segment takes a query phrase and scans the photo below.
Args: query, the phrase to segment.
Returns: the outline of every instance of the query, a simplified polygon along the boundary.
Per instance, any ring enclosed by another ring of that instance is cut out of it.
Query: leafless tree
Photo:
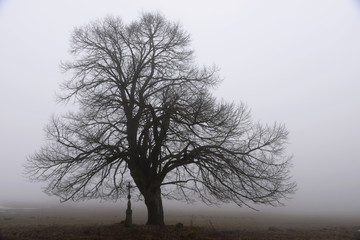
[[[199,199],[208,204],[234,202],[240,206],[244,205],[252,207],[256,204],[279,205],[280,201],[295,191],[295,184],[289,177],[290,159],[285,153],[288,133],[281,123],[270,126],[252,122],[246,105],[218,101],[209,91],[220,82],[215,67],[198,68],[194,63],[189,34],[183,30],[180,24],[168,21],[160,13],[144,13],[138,20],[126,25],[121,19],[112,17],[75,29],[71,43],[71,52],[75,60],[62,65],[73,76],[62,85],[60,100],[66,102],[73,100],[78,109],[60,117],[54,117],[46,129],[48,143],[28,158],[26,169],[31,179],[50,182],[45,191],[50,194],[60,196],[63,201],[95,198],[116,199],[126,196],[126,182],[133,180],[148,209],[148,224],[164,225],[162,197],[191,201]]]

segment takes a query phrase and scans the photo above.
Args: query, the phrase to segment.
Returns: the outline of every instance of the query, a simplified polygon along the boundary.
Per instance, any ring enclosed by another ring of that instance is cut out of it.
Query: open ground
[[[66,240],[75,239],[94,240],[117,239],[203,239],[243,239],[281,239],[355,239],[356,232],[360,227],[360,216],[313,215],[289,214],[241,211],[223,211],[219,209],[211,210],[206,209],[194,210],[194,208],[184,209],[167,209],[166,217],[167,227],[153,227],[145,226],[146,216],[142,213],[144,209],[135,208],[133,216],[134,226],[130,228],[126,228],[120,223],[124,218],[125,209],[112,206],[73,206],[65,205],[61,206],[38,208],[6,208],[0,209],[0,240],[35,239],[53,239]],[[183,223],[183,227],[176,226],[177,223]]]

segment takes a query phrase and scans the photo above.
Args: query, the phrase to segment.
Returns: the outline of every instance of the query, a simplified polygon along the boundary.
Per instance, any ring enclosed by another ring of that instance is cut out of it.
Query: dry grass
[[[0,212],[0,240],[17,240],[22,239],[26,240],[35,239],[39,240],[46,239],[70,240],[75,239],[89,240],[122,239],[149,240],[153,239],[194,240],[251,240],[274,239],[278,240],[293,239],[322,239],[330,240],[355,239],[354,234],[360,225],[359,218],[352,221],[346,221],[339,219],[321,218],[315,219],[274,215],[262,215],[246,214],[221,216],[212,214],[210,217],[203,212],[198,214],[188,215],[183,211],[173,211],[167,218],[167,224],[173,224],[163,227],[152,227],[143,225],[145,220],[135,214],[134,219],[139,219],[132,228],[126,228],[118,222],[122,220],[121,209],[108,208],[50,208],[45,209],[14,211],[6,211]],[[183,222],[186,227],[175,227],[176,222]]]
[[[174,226],[156,227],[152,227],[141,225],[136,225],[130,228],[127,228],[119,224],[111,224],[109,225],[46,225],[30,226],[32,225],[7,227],[2,229],[2,236],[1,240],[20,240],[18,239],[30,240],[34,239],[41,240],[45,239],[64,240],[76,240],[74,239],[91,240],[119,239],[128,240],[153,240],[151,239],[166,240],[170,239],[177,240],[209,240],[213,239],[234,240],[262,240],[302,239],[328,239],[326,240],[354,239],[354,233],[356,228],[336,227],[317,229],[284,229],[272,227],[268,229],[247,229],[225,231],[196,227],[185,227],[180,229]]]

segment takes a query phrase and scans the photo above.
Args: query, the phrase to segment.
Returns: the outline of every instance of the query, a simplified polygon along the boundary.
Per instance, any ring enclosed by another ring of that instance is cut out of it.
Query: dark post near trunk
[[[131,203],[130,199],[131,199],[130,191],[131,189],[131,185],[129,181],[128,186],[128,201],[126,213],[125,226],[126,227],[131,227],[132,223],[132,216]]]

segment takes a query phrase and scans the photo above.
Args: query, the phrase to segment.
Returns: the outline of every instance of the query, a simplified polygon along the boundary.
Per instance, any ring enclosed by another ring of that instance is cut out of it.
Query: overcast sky
[[[0,195],[0,199],[14,200],[37,199],[42,200],[49,198],[40,189],[41,184],[30,183],[23,176],[23,165],[28,157],[45,142],[43,129],[53,113],[63,111],[66,107],[55,104],[55,93],[58,89],[58,85],[65,77],[59,69],[60,61],[70,60],[68,53],[70,36],[73,28],[108,15],[119,16],[127,22],[138,18],[141,12],[158,10],[171,20],[180,22],[192,37],[192,44],[198,65],[216,64],[220,69],[220,75],[224,80],[215,92],[218,97],[229,101],[244,102],[251,108],[254,120],[266,123],[280,122],[285,124],[290,132],[288,152],[294,155],[292,173],[300,188],[284,209],[313,211],[360,212],[360,12],[360,2],[355,0],[225,0],[221,1],[199,0],[170,1],[166,0],[122,0],[104,0],[100,1],[90,0],[0,0]]]

